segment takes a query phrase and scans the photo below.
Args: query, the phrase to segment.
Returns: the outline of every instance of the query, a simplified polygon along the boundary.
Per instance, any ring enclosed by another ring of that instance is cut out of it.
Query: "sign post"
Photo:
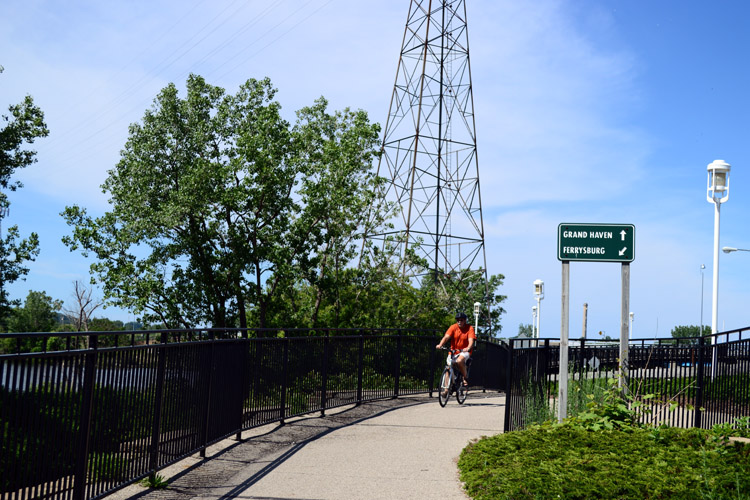
[[[620,362],[620,376],[618,380],[621,390],[624,386],[624,380],[627,375],[628,365],[629,323],[629,319],[630,267],[630,263],[623,263],[621,267],[621,282],[622,286],[621,299],[621,319],[619,356]]]
[[[561,329],[558,421],[562,421],[567,415],[569,314],[569,261],[598,262],[618,262],[622,264],[621,277],[621,313],[619,358],[620,362],[620,387],[622,387],[628,364],[630,271],[630,263],[635,259],[635,226],[631,224],[563,223],[558,226],[558,258],[562,263],[562,288]]]
[[[561,423],[567,415],[568,373],[569,353],[568,349],[569,341],[569,261],[562,261],[562,268],[561,321],[561,329],[559,353],[559,378],[558,401],[558,422]]]

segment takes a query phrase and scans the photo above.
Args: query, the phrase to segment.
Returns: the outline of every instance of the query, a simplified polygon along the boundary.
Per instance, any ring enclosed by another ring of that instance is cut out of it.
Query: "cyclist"
[[[455,317],[456,323],[450,326],[441,340],[436,346],[436,349],[440,349],[449,339],[451,349],[461,351],[456,359],[455,364],[459,370],[463,377],[463,385],[468,386],[467,375],[467,366],[466,364],[470,357],[475,343],[476,337],[473,327],[468,324],[468,319],[466,314],[462,312],[458,312]],[[447,363],[451,364],[451,356],[450,353],[447,359]]]

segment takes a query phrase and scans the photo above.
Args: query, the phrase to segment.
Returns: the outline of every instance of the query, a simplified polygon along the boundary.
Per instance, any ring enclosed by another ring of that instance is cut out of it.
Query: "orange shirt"
[[[451,349],[455,349],[460,350],[469,347],[469,339],[476,339],[476,335],[472,326],[467,324],[462,330],[457,323],[454,324],[447,330],[446,335],[451,336]]]

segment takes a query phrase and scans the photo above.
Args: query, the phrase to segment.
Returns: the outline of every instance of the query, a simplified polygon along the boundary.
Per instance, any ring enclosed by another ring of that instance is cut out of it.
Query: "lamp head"
[[[533,282],[534,286],[534,295],[539,298],[543,298],[544,294],[544,283],[542,280],[538,279]]]
[[[716,159],[707,166],[708,175],[707,196],[707,201],[715,203],[722,203],[728,200],[729,178],[729,174],[731,166],[723,160]]]

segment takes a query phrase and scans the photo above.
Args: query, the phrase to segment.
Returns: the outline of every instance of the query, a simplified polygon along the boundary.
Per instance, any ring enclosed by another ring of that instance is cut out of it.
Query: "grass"
[[[733,424],[718,425],[711,430],[674,428],[669,426],[652,427],[641,423],[645,407],[619,390],[614,380],[608,380],[609,387],[582,387],[574,405],[578,411],[560,424],[551,420],[516,431],[476,441],[463,450],[458,464],[467,493],[476,500],[611,499],[750,500],[750,444],[730,442],[729,436],[750,436],[750,418],[737,419]],[[528,410],[527,418],[545,413],[532,405]]]
[[[141,486],[153,489],[164,489],[168,487],[169,482],[164,477],[157,473],[152,474],[140,481]]]

